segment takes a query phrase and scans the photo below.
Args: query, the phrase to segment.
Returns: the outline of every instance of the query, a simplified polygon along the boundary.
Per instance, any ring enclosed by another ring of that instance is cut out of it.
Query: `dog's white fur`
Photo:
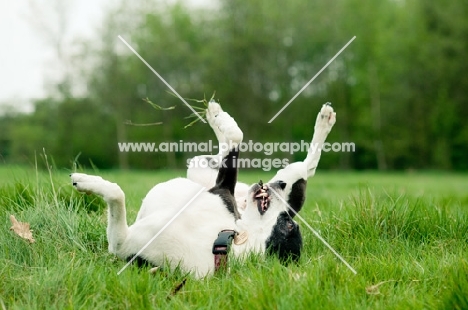
[[[149,191],[143,202],[134,224],[129,227],[126,219],[125,194],[118,185],[105,180],[98,176],[75,173],[71,175],[72,182],[78,191],[100,195],[108,204],[108,220],[107,235],[110,252],[123,259],[127,259],[145,246],[182,208],[187,207],[140,255],[152,264],[160,266],[166,263],[172,268],[178,265],[184,270],[193,272],[200,278],[215,271],[212,250],[213,241],[221,230],[228,229],[248,232],[248,239],[243,245],[233,245],[232,252],[236,257],[242,257],[247,253],[265,253],[265,242],[271,233],[279,213],[287,211],[287,207],[282,201],[291,190],[291,184],[296,180],[313,176],[320,157],[320,151],[313,153],[309,152],[304,162],[294,163],[280,170],[269,183],[281,180],[287,183],[286,188],[280,194],[281,198],[271,195],[270,206],[265,214],[261,215],[257,209],[253,187],[238,183],[236,187],[235,198],[244,209],[241,219],[236,220],[226,207],[221,197],[206,191],[215,185],[217,169],[188,169],[188,178],[177,178],[157,185]],[[243,135],[237,124],[218,104],[211,102],[207,110],[207,118],[217,137],[219,142],[228,142],[235,146],[242,142]],[[335,114],[329,105],[324,105],[317,118],[312,143],[323,144],[335,121]],[[228,154],[218,153],[219,161]],[[191,203],[186,205],[198,192],[199,194]],[[207,158],[202,156],[202,160]]]
[[[336,114],[331,106],[326,103],[317,115],[313,137],[305,160],[301,162],[294,162],[284,168],[279,170],[269,183],[281,180],[285,181],[287,185],[284,192],[290,192],[293,182],[287,182],[290,180],[307,179],[314,176],[321,156],[321,151],[327,137],[336,121]],[[217,169],[205,168],[210,166],[209,161],[220,163],[226,153],[222,151],[226,149],[221,144],[228,142],[223,135],[221,129],[214,120],[214,116],[218,111],[222,111],[221,107],[217,105],[214,112],[207,111],[207,119],[213,130],[219,142],[219,152],[216,156],[205,155],[197,156],[192,159],[187,170],[187,178],[208,188],[214,186],[217,175]],[[235,192],[235,197],[237,205],[241,212],[245,209],[246,205],[245,203],[248,190],[250,186],[241,182],[237,182]]]

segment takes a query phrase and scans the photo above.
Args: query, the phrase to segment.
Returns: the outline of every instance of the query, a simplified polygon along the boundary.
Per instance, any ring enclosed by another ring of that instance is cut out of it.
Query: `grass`
[[[0,309],[125,309],[132,308],[209,309],[213,308],[268,309],[468,309],[468,207],[467,176],[462,174],[436,173],[400,173],[382,174],[370,172],[357,173],[319,172],[309,183],[306,204],[301,214],[359,273],[354,276],[303,224],[304,250],[299,265],[282,266],[276,259],[253,256],[243,263],[230,260],[230,273],[200,280],[178,273],[150,275],[146,269],[131,267],[116,275],[124,263],[107,252],[105,207],[100,198],[78,194],[70,187],[67,171],[37,172],[33,169],[0,166]],[[176,176],[184,176],[184,171],[106,171],[97,173],[120,184],[127,195],[129,224],[134,220],[142,198],[154,184]],[[9,231],[11,213],[20,221],[30,223],[36,242],[31,244]],[[271,173],[245,171],[240,175],[248,182],[267,180]]]

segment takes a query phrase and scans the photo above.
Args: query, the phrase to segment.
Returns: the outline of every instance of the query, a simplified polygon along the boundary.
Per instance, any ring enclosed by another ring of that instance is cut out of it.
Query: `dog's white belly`
[[[205,190],[199,193],[203,187],[189,180],[180,178],[159,184],[150,191],[144,200],[136,221],[129,229],[126,241],[118,255],[124,258],[137,253],[157,234],[159,234],[142,253],[140,256],[148,260],[155,265],[162,265],[168,261],[173,268],[180,263],[184,270],[191,270],[202,276],[211,272],[214,268],[214,260],[212,252],[212,245],[219,232],[224,229],[235,229],[235,218],[227,209],[219,196],[210,193]],[[194,201],[190,202],[195,197]]]

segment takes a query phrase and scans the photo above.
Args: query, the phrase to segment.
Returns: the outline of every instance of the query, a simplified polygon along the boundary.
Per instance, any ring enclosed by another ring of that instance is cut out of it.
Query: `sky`
[[[46,1],[30,0],[22,0],[18,1],[0,1],[0,35],[3,44],[0,50],[0,104],[7,102],[13,103],[15,107],[21,110],[27,109],[27,101],[31,98],[39,98],[45,96],[45,85],[58,73],[54,63],[55,53],[42,27],[56,24],[57,17],[50,14],[55,10],[49,7],[45,7]],[[102,16],[105,5],[108,0],[81,0],[79,1],[67,1],[70,5],[65,36],[67,41],[71,41],[76,38],[92,36],[92,32],[98,24]],[[37,3],[33,7],[31,3]],[[26,105],[22,109],[21,105]]]
[[[0,50],[0,106],[11,105],[21,111],[31,110],[30,99],[44,97],[47,93],[47,86],[60,76],[60,68],[57,63],[55,50],[49,40],[47,33],[58,31],[58,19],[52,4],[57,3],[66,3],[68,12],[64,36],[66,45],[71,45],[73,41],[83,38],[92,38],[94,29],[98,28],[106,8],[112,0],[21,0],[13,1],[1,0],[0,5],[0,36],[2,40],[2,46]],[[186,0],[195,5],[204,5],[209,0]]]

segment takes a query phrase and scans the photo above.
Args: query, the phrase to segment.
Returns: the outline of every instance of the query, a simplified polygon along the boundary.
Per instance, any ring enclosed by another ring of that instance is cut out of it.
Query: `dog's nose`
[[[287,184],[288,183],[286,183],[282,181],[278,181],[278,183],[281,189],[284,190]]]

